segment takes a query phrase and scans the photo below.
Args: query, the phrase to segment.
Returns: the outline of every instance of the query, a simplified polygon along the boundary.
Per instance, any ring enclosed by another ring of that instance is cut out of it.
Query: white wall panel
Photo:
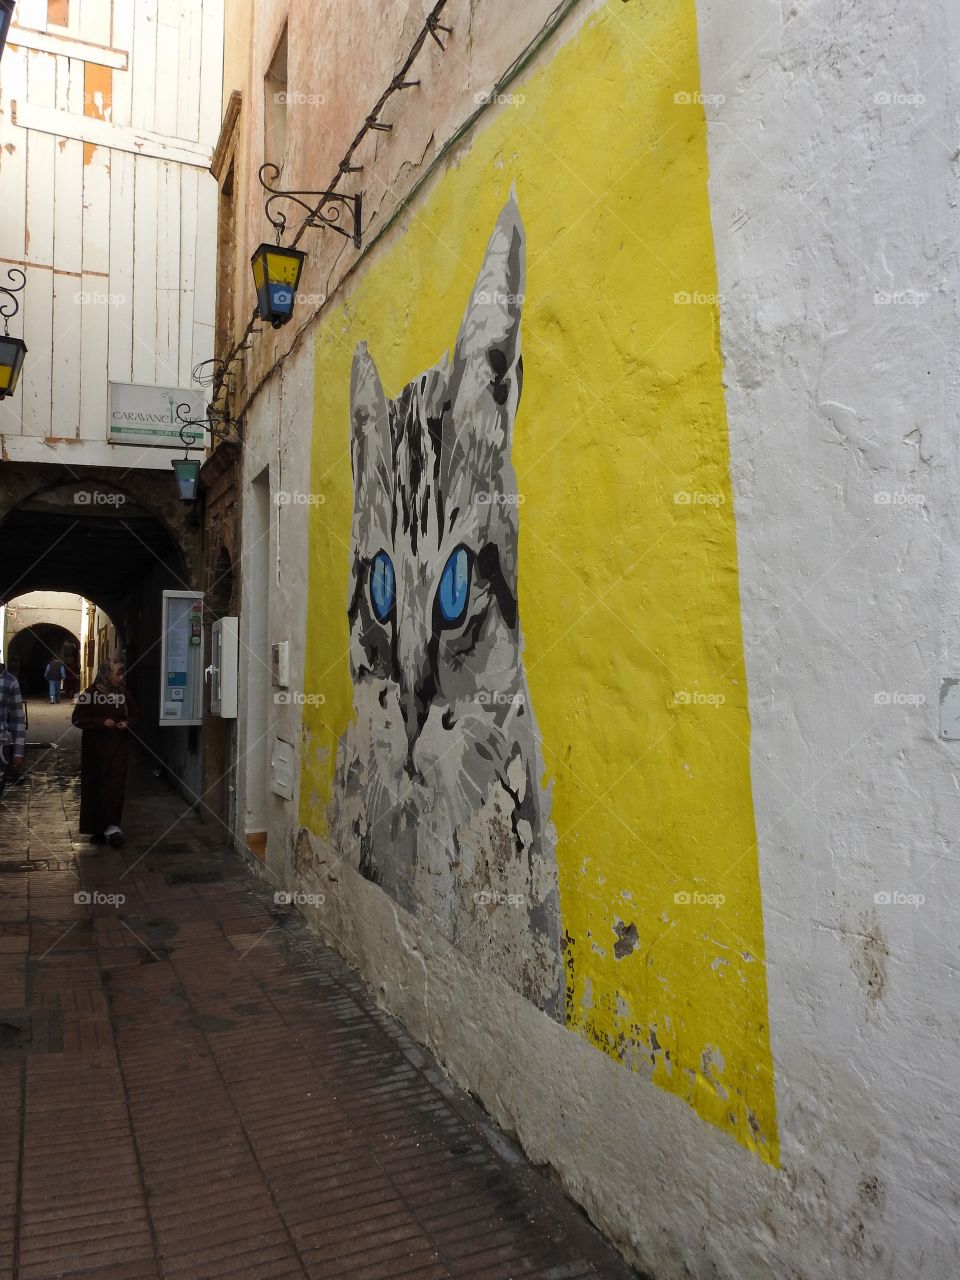
[[[191,371],[193,367],[194,313],[196,302],[197,243],[198,225],[198,186],[203,177],[195,169],[183,168],[181,172],[180,237],[178,311],[178,386],[191,386]]]
[[[223,69],[223,50],[224,38],[223,9],[221,3],[204,0],[202,12],[201,62],[199,80],[199,139],[212,149],[216,144],[220,131]]]
[[[133,382],[154,384],[156,373],[157,263],[158,229],[158,208],[161,161],[143,157],[135,161],[135,200],[133,224],[134,252],[133,308]],[[136,252],[136,244],[151,247],[149,252]]]
[[[26,96],[26,51],[8,47],[3,56],[3,73],[0,79],[0,185],[3,195],[0,205],[0,259],[22,260],[24,256],[24,238],[26,214],[26,181],[27,137],[12,121],[12,104]]]
[[[213,327],[215,323],[216,303],[216,260],[217,224],[219,191],[215,181],[210,174],[200,174],[198,179],[196,288],[194,318],[196,324]],[[212,345],[206,356],[197,357],[203,359],[213,355]]]
[[[18,0],[15,12],[15,18],[18,25],[29,28],[42,29],[46,26],[47,10],[47,0]]]
[[[52,266],[54,238],[54,206],[53,191],[56,142],[52,135],[27,135],[26,214],[26,227],[25,240],[27,261]],[[40,106],[54,108],[56,95],[56,59],[39,52],[28,52],[27,57],[27,98]]]
[[[53,291],[53,273],[51,269],[27,269],[27,280],[23,309],[23,324],[22,335],[28,348],[20,380],[23,408],[23,435],[43,437],[50,434],[52,385]]]
[[[178,376],[179,356],[179,336],[177,331],[179,314],[180,197],[180,175],[178,167],[163,162],[159,167],[158,188],[157,270],[156,379],[160,385],[175,385]]]
[[[177,130],[178,102],[180,87],[180,66],[179,62],[180,36],[179,27],[164,21],[165,12],[176,7],[163,3],[161,7],[161,17],[157,27],[155,91],[154,131],[163,134],[174,135]],[[171,15],[176,18],[178,14]]]
[[[132,381],[133,312],[134,306],[134,243],[132,231],[136,160],[130,154],[113,152],[110,157],[109,252],[109,290],[116,300],[110,314],[108,361],[108,376],[111,381]]]
[[[128,52],[127,71],[115,71],[113,78],[113,124],[128,128],[132,122],[132,100],[133,78],[132,67],[134,35],[135,5],[131,0],[116,0],[113,9],[112,41],[114,48]]]
[[[135,10],[131,56],[131,72],[133,91],[131,117],[132,127],[151,130],[155,129],[155,101],[157,74],[156,36],[157,28],[157,0],[137,0]]]
[[[83,195],[82,200],[82,271],[108,275],[110,267],[110,220],[112,211],[111,202],[111,152],[102,148],[96,148],[88,162],[82,166]]]
[[[41,438],[78,437],[90,443],[89,459],[104,457],[110,381],[189,386],[193,364],[212,355],[215,294],[217,187],[207,170],[220,125],[223,22],[220,0],[71,0],[69,28],[46,27],[46,0],[21,0],[4,59],[0,98],[0,281],[7,265],[23,264],[28,277],[21,310],[10,330],[25,337],[28,353],[17,394],[0,404],[0,438],[10,457],[10,441],[23,436],[16,457],[56,458],[56,445],[31,453]],[[112,106],[103,119],[85,101],[91,63],[111,70],[95,77],[98,91],[112,94]],[[76,445],[64,457],[77,465],[87,456]]]
[[[103,0],[73,0],[73,3],[78,5],[79,15],[77,30],[78,38],[87,42],[100,45],[109,45],[111,38],[111,5],[103,3]]]
[[[108,413],[108,382],[107,375],[109,330],[115,303],[107,287],[108,281],[99,275],[84,274],[82,278],[82,296],[80,344],[80,421],[84,436],[95,437],[98,423],[100,424],[100,439],[106,438]]]
[[[53,306],[51,412],[50,433],[57,438],[77,438],[80,434],[80,380],[83,309],[80,303],[82,280],[76,276],[53,272]]]
[[[201,50],[203,6],[199,4],[185,4],[179,29],[179,51],[178,62],[181,88],[177,98],[177,111],[175,132],[179,138],[199,139]]]

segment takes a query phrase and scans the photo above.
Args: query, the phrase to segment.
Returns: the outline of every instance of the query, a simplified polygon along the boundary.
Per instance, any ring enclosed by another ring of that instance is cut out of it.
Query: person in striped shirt
[[[22,767],[25,749],[26,721],[19,683],[0,661],[0,793],[1,795],[8,770],[17,771]]]

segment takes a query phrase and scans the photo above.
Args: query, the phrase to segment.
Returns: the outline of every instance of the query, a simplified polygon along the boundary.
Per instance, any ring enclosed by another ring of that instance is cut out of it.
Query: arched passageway
[[[7,666],[17,676],[23,695],[27,698],[45,696],[48,690],[44,672],[50,660],[61,660],[67,672],[68,680],[64,693],[72,693],[69,678],[73,672],[75,682],[79,682],[80,666],[80,638],[56,623],[40,622],[16,634],[11,640],[7,655]]]
[[[195,515],[179,503],[171,476],[128,472],[114,485],[97,476],[38,467],[18,470],[20,494],[5,493],[0,483],[0,605],[32,592],[68,592],[93,602],[112,624],[108,656],[124,656],[128,684],[141,712],[136,736],[152,764],[193,794],[201,787],[201,741],[197,728],[159,727],[162,605],[164,590],[189,590],[196,583],[201,533]],[[56,650],[61,643],[90,648],[89,638],[36,630],[8,656],[24,675],[27,696],[43,693],[44,645]]]

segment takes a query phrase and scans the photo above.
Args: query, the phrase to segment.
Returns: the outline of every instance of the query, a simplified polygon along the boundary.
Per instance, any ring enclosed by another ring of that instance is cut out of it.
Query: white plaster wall
[[[960,13],[943,0],[924,5],[816,0],[802,8],[755,0],[733,6],[699,0],[702,90],[726,99],[708,107],[711,178],[753,732],[753,781],[760,846],[782,1166],[771,1170],[672,1096],[599,1053],[424,931],[380,891],[314,845],[320,871],[295,874],[296,803],[270,799],[268,865],[272,878],[325,900],[304,912],[374,986],[382,1000],[568,1190],[644,1272],[661,1280],[951,1279],[960,1274],[958,1107],[953,1096],[958,1032],[958,928],[952,836],[957,826],[956,746],[939,740],[936,699],[942,675],[960,675],[958,518],[951,508],[956,468],[956,74],[950,49],[960,41]],[[308,487],[313,345],[296,350],[250,408],[246,477],[271,464],[273,493]],[[292,687],[302,689],[308,506],[291,503],[279,512],[270,600],[271,638],[292,640]],[[919,907],[874,902],[883,891],[926,896]],[[298,734],[299,712],[277,707],[273,727]],[[925,295],[886,302],[876,294]]]
[[[267,641],[261,643],[264,629],[262,616],[266,602],[268,619],[275,575],[270,573],[272,534],[276,508],[268,503],[269,529],[262,529],[252,486],[257,477],[267,476],[272,491],[276,475],[274,434],[276,409],[271,381],[251,407],[245,420],[242,489],[242,513],[241,602],[239,624],[239,676],[242,708],[238,723],[236,779],[237,799],[237,839],[242,843],[247,833],[266,829],[266,801],[263,793],[264,760],[272,724],[264,691],[268,658]],[[265,542],[266,556],[261,555]]]
[[[267,832],[267,864],[281,876],[290,864],[297,827],[297,789],[289,799],[274,793],[269,787],[269,762],[274,740],[279,737],[296,745],[300,743],[306,625],[310,455],[313,413],[313,344],[303,343],[264,386],[247,415],[243,473],[244,506],[240,643],[240,681],[248,696],[240,722],[237,779],[241,837],[255,784],[255,775],[263,766],[256,748],[260,737],[266,753],[267,780],[263,827]],[[270,479],[270,527],[267,584],[254,581],[250,553],[252,530],[249,498],[251,482],[268,468]],[[288,690],[273,690],[270,671],[265,668],[271,644],[288,641],[290,654],[290,684]],[[268,599],[266,652],[261,652],[252,641],[252,615]],[[270,686],[266,702],[258,695],[258,710],[250,714],[249,693],[254,672]],[[299,765],[293,774],[299,784]]]
[[[299,754],[303,698],[311,692],[304,687],[304,640],[307,628],[308,545],[310,500],[311,449],[313,417],[313,343],[302,344],[285,363],[275,382],[277,399],[275,489],[276,550],[277,572],[271,603],[271,642],[288,642],[290,655],[289,686],[273,704],[272,736],[293,744]],[[297,753],[291,798],[269,791],[268,865],[282,879],[291,861],[293,843],[297,829],[297,803],[300,767]]]
[[[777,1256],[804,1275],[952,1277],[960,1273],[956,1198],[960,1125],[953,1095],[957,1046],[958,899],[955,874],[958,745],[939,740],[938,696],[941,677],[958,674],[956,473],[957,69],[960,10],[951,2],[783,5],[754,0],[735,5],[699,4],[702,89],[708,100],[712,213],[716,242],[753,737],[752,765],[765,912],[769,993],[784,1173],[770,1205],[793,1226],[771,1242]],[[921,905],[876,902],[876,893],[924,896]]]

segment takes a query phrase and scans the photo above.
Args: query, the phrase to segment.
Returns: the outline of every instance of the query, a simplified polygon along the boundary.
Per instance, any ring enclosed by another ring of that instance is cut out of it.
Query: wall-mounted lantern
[[[283,191],[271,186],[267,174],[274,183],[281,172],[275,164],[264,164],[259,171],[259,182],[268,195],[264,207],[266,216],[276,233],[276,246],[262,243],[253,254],[251,261],[257,294],[257,310],[260,319],[278,328],[291,319],[305,254],[294,247],[285,248],[280,244],[288,222],[283,212],[275,208],[276,201],[285,200],[299,206],[306,213],[299,230],[309,227],[325,227],[350,239],[358,250],[361,246],[362,194],[348,195],[333,191]],[[340,220],[343,210],[352,213],[352,226],[341,226]],[[314,203],[309,203],[301,197],[311,197]]]
[[[251,261],[257,294],[257,307],[260,318],[278,329],[292,317],[297,288],[306,254],[299,250],[261,243],[253,255]]]
[[[186,456],[182,459],[174,459],[172,463],[180,499],[185,502],[192,502],[196,500],[199,486],[200,461]]]
[[[176,415],[181,428],[179,433],[185,449],[185,457],[171,460],[180,499],[186,503],[194,502],[198,498],[201,460],[188,457],[191,446],[197,447],[195,430],[209,431],[216,439],[236,444],[240,443],[240,423],[230,418],[211,404],[207,406],[206,420],[189,418],[190,407],[186,402],[177,405]],[[189,437],[185,433],[189,428],[194,428]]]
[[[0,58],[6,45],[7,38],[13,15],[15,4],[15,0],[0,0]]]
[[[4,295],[0,303],[0,314],[4,322],[4,332],[0,339],[0,401],[15,391],[27,351],[25,343],[22,339],[9,336],[8,329],[9,319],[19,311],[19,301],[15,295],[25,287],[25,273],[17,268],[8,268],[8,286],[0,286],[0,295]],[[14,279],[18,275],[20,284],[14,284]]]

